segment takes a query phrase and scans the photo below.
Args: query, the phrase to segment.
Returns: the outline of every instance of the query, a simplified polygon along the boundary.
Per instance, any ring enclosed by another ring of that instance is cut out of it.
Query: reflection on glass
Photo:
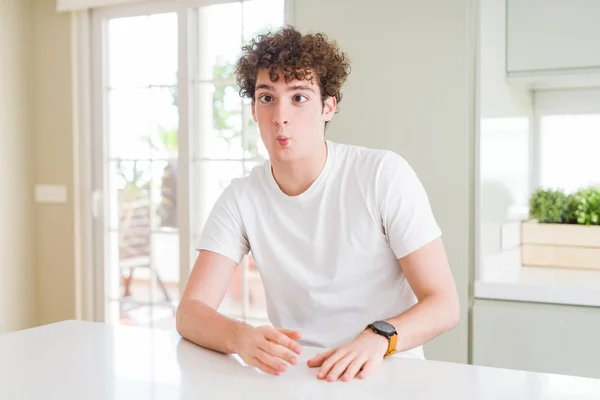
[[[553,115],[541,117],[540,124],[540,185],[547,188],[558,188],[569,192],[573,192],[585,186],[600,184],[600,157],[597,152],[600,147],[600,114],[588,114],[586,115]]]

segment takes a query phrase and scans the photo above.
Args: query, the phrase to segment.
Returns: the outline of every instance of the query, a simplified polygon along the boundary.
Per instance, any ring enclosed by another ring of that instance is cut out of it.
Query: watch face
[[[395,333],[395,328],[390,324],[384,321],[377,321],[372,324],[374,328],[382,332],[387,335],[391,335]]]

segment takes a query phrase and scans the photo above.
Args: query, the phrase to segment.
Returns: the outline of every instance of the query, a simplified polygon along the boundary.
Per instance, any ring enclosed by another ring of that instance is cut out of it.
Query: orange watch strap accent
[[[395,353],[396,353],[397,342],[398,336],[396,333],[389,338],[388,347],[388,349],[385,355],[385,357],[389,356]]]

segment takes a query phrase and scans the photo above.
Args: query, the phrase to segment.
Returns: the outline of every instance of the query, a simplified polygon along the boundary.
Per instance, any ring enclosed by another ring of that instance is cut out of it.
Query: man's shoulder
[[[400,167],[406,164],[406,160],[398,153],[390,149],[380,148],[376,148],[358,145],[334,142],[330,142],[337,156],[336,158],[340,163],[356,167],[360,171],[366,172],[371,171],[375,172],[381,168],[387,169]]]

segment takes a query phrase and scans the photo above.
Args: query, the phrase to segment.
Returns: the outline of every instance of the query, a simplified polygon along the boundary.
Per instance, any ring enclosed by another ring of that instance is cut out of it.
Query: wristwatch
[[[384,356],[387,357],[395,353],[396,353],[397,338],[398,338],[397,332],[393,325],[385,321],[376,321],[368,325],[366,329],[370,329],[377,334],[381,335],[388,339],[388,348]]]

